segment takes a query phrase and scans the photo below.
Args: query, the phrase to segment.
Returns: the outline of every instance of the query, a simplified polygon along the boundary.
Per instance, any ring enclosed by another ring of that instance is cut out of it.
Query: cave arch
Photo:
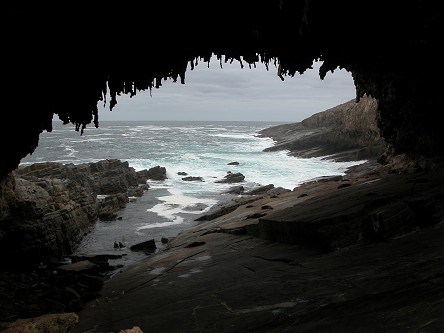
[[[0,166],[0,180],[16,168],[23,157],[33,152],[38,143],[39,134],[45,130],[50,131],[52,118],[55,113],[66,123],[73,123],[76,130],[82,131],[87,124],[93,123],[98,127],[97,102],[102,100],[109,84],[112,105],[118,93],[129,94],[159,86],[166,77],[184,82],[187,65],[200,61],[208,62],[211,57],[243,60],[244,65],[260,62],[277,64],[282,77],[303,73],[316,60],[324,61],[320,74],[321,80],[331,69],[344,68],[353,74],[357,100],[366,93],[378,99],[380,111],[380,129],[388,144],[386,156],[403,153],[413,156],[430,156],[443,155],[444,147],[440,144],[444,139],[438,119],[440,107],[440,85],[435,83],[442,75],[442,66],[431,66],[433,59],[442,59],[442,10],[438,4],[432,1],[392,4],[384,1],[354,2],[268,0],[258,3],[254,1],[225,1],[224,4],[195,0],[176,3],[159,2],[130,6],[110,3],[104,7],[58,4],[8,4],[4,12],[2,35],[4,51],[3,72],[4,88],[3,106],[6,117],[0,139],[3,154]]]

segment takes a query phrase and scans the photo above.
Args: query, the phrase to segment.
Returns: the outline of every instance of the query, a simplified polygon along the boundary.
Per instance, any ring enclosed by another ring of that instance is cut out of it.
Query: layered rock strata
[[[152,173],[146,170],[137,172],[125,162],[115,159],[77,165],[48,162],[21,167],[7,177],[0,186],[1,193],[0,206],[0,251],[4,261],[16,265],[22,261],[32,263],[43,261],[59,260],[71,253],[83,236],[98,218],[105,219],[116,219],[118,210],[125,207],[131,196],[141,196],[148,187],[146,177],[152,174],[158,179],[159,171],[157,167]]]
[[[364,95],[358,103],[352,100],[311,116],[300,122],[275,126],[259,131],[259,136],[271,137],[276,144],[264,151],[288,150],[290,155],[303,158],[318,157],[325,157],[337,161],[353,161],[380,158],[383,153],[385,144],[378,127],[379,110],[377,101],[373,98]]]

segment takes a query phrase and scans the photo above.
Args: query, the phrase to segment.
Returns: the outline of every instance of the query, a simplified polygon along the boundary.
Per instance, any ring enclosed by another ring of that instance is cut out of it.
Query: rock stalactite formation
[[[443,22],[441,4],[432,1],[389,3],[385,1],[316,1],[308,0],[226,1],[222,3],[195,0],[173,3],[160,1],[134,5],[115,3],[100,6],[41,3],[10,3],[4,7],[2,18],[3,80],[2,113],[5,117],[0,138],[2,157],[0,164],[0,180],[16,168],[23,157],[35,150],[41,131],[51,131],[53,115],[57,115],[66,124],[72,123],[80,133],[90,124],[99,125],[97,103],[105,103],[112,109],[121,94],[135,95],[139,91],[161,87],[164,79],[185,83],[185,73],[201,62],[208,62],[214,56],[222,62],[237,61],[240,66],[253,68],[261,61],[283,79],[291,79],[312,66],[314,60],[321,60],[320,79],[337,68],[343,68],[352,73],[355,83],[357,101],[366,94],[375,98],[379,104],[379,128],[388,145],[385,158],[403,152],[413,157],[420,155],[431,156],[444,153],[443,134],[438,116],[441,104],[439,79],[443,70],[433,59],[442,59]]]

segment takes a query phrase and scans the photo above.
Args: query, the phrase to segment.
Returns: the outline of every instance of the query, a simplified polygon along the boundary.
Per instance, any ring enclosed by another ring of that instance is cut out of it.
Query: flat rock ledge
[[[166,249],[127,269],[105,282],[99,299],[90,302],[78,313],[80,321],[72,328],[71,333],[96,332],[116,332],[136,326],[144,333],[157,331],[178,332],[438,332],[444,329],[444,170],[442,162],[435,165],[397,169],[371,166],[354,168],[347,176],[313,180],[291,191],[273,195],[261,195],[219,216],[188,229],[169,242]]]

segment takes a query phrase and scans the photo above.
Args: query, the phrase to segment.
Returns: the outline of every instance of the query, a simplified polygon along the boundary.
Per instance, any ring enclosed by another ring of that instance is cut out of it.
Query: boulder
[[[236,185],[238,186],[233,186],[231,187],[226,191],[223,193],[234,194],[242,194],[244,191],[244,187],[241,185]]]
[[[267,185],[259,186],[243,193],[245,195],[258,195],[267,193],[270,190],[274,188],[274,184],[269,184]]]
[[[156,251],[157,247],[155,243],[154,239],[149,239],[151,240],[146,241],[130,246],[130,250],[133,251],[138,251],[148,253],[152,253]]]
[[[96,269],[98,265],[88,260],[83,260],[78,262],[77,262],[60,266],[58,269],[59,271],[70,272],[75,272],[79,273],[80,272],[84,273]]]
[[[144,178],[147,179],[163,181],[163,180],[167,179],[166,172],[166,167],[156,166],[151,168],[147,170],[139,171],[138,174],[139,175]]]
[[[199,181],[203,182],[203,178],[198,176],[186,176],[188,177],[183,177],[182,180],[187,181]]]
[[[236,183],[244,181],[245,177],[242,173],[235,173],[227,172],[226,176],[221,180],[218,180],[214,182],[216,183]]]

